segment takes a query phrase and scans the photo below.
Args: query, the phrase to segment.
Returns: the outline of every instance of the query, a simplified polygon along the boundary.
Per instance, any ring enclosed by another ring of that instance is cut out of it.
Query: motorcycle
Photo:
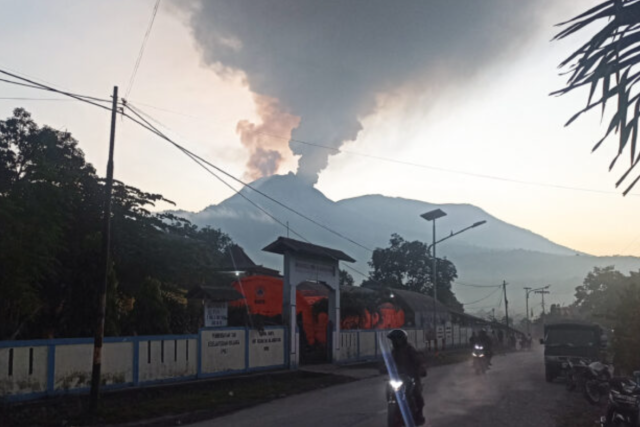
[[[410,426],[415,425],[414,420],[418,419],[418,408],[414,398],[414,390],[416,383],[413,378],[406,376],[401,376],[396,379],[391,378],[388,382],[386,391],[388,408],[387,415],[387,423],[388,427],[398,427],[405,426],[403,414],[403,409],[408,412],[411,417]]]
[[[565,384],[567,391],[572,391],[579,387],[582,391],[584,389],[586,374],[589,364],[589,360],[582,358],[569,358],[563,365],[565,380]]]
[[[627,378],[615,378],[610,381],[610,386],[609,399],[606,416],[601,418],[601,427],[638,427],[640,418],[640,371],[634,373],[635,380]]]
[[[472,352],[473,366],[476,374],[478,375],[485,374],[488,369],[488,358],[484,346],[479,344],[475,344]]]
[[[613,368],[610,366],[597,361],[589,364],[584,376],[584,394],[586,398],[590,403],[595,405],[601,403],[602,397],[607,395],[609,391]]]

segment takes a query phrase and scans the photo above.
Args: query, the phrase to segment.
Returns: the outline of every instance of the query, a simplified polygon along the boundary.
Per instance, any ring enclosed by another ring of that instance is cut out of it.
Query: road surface
[[[561,384],[547,384],[544,379],[543,355],[541,350],[495,357],[493,367],[484,377],[474,375],[468,362],[431,369],[424,383],[425,414],[431,427],[515,427],[554,427],[554,415],[559,409],[566,392]],[[270,427],[293,426],[318,427],[382,427],[386,425],[385,377],[381,376],[285,398],[244,410],[221,418],[193,424],[193,427],[220,427],[224,426],[247,427]]]

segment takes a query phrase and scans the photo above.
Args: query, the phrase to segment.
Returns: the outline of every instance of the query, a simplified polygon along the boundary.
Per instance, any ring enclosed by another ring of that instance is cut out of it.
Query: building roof
[[[200,286],[193,288],[188,292],[186,297],[190,299],[203,299],[211,301],[222,302],[235,301],[240,299],[244,299],[243,295],[239,292],[232,288],[228,287]]]
[[[279,238],[264,248],[263,251],[284,255],[287,252],[291,252],[302,255],[307,255],[315,257],[335,260],[339,261],[356,262],[353,258],[341,251],[293,239],[282,237]]]
[[[245,270],[252,267],[255,267],[256,265],[250,257],[244,252],[243,248],[238,245],[234,244],[228,247],[224,254],[221,264],[223,266],[226,268],[231,268],[235,270]]]
[[[415,313],[424,312],[434,312],[434,299],[430,296],[415,292],[393,288],[388,288],[400,302],[405,305]],[[450,310],[444,305],[438,302],[435,302],[436,312],[449,314]]]
[[[228,247],[221,262],[222,267],[216,269],[217,271],[228,272],[244,272],[255,275],[264,275],[277,277],[281,276],[278,270],[268,268],[261,265],[257,265],[245,252],[240,246],[235,244]]]

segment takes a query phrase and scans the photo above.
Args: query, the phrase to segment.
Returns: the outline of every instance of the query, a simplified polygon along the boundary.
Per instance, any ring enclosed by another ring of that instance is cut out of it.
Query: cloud
[[[185,7],[190,13],[190,25],[205,62],[214,67],[242,71],[252,92],[261,96],[277,99],[282,108],[301,118],[291,137],[338,148],[346,141],[355,140],[362,127],[360,119],[376,111],[378,97],[399,87],[408,88],[440,87],[465,82],[481,69],[519,47],[535,29],[542,10],[551,0],[401,0],[397,1],[381,0],[241,0],[209,1],[197,0]],[[315,184],[321,170],[327,166],[330,152],[292,142],[289,147],[300,156],[297,173]],[[283,152],[280,147],[266,150],[267,160],[255,170],[270,170],[279,160],[271,151]]]

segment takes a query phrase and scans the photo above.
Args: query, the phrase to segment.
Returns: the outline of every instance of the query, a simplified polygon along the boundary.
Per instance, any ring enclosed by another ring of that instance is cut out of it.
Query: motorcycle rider
[[[483,328],[480,332],[477,339],[477,343],[483,346],[485,350],[487,359],[487,363],[490,367],[493,354],[492,341],[491,337],[487,333],[487,331]]]
[[[423,425],[426,421],[423,414],[424,401],[422,394],[421,374],[426,374],[423,359],[419,353],[408,341],[408,335],[403,329],[397,329],[390,332],[387,337],[392,343],[393,348],[392,355],[398,374],[409,376],[414,380],[415,384],[413,391],[413,396],[417,410],[417,414],[416,425]]]

